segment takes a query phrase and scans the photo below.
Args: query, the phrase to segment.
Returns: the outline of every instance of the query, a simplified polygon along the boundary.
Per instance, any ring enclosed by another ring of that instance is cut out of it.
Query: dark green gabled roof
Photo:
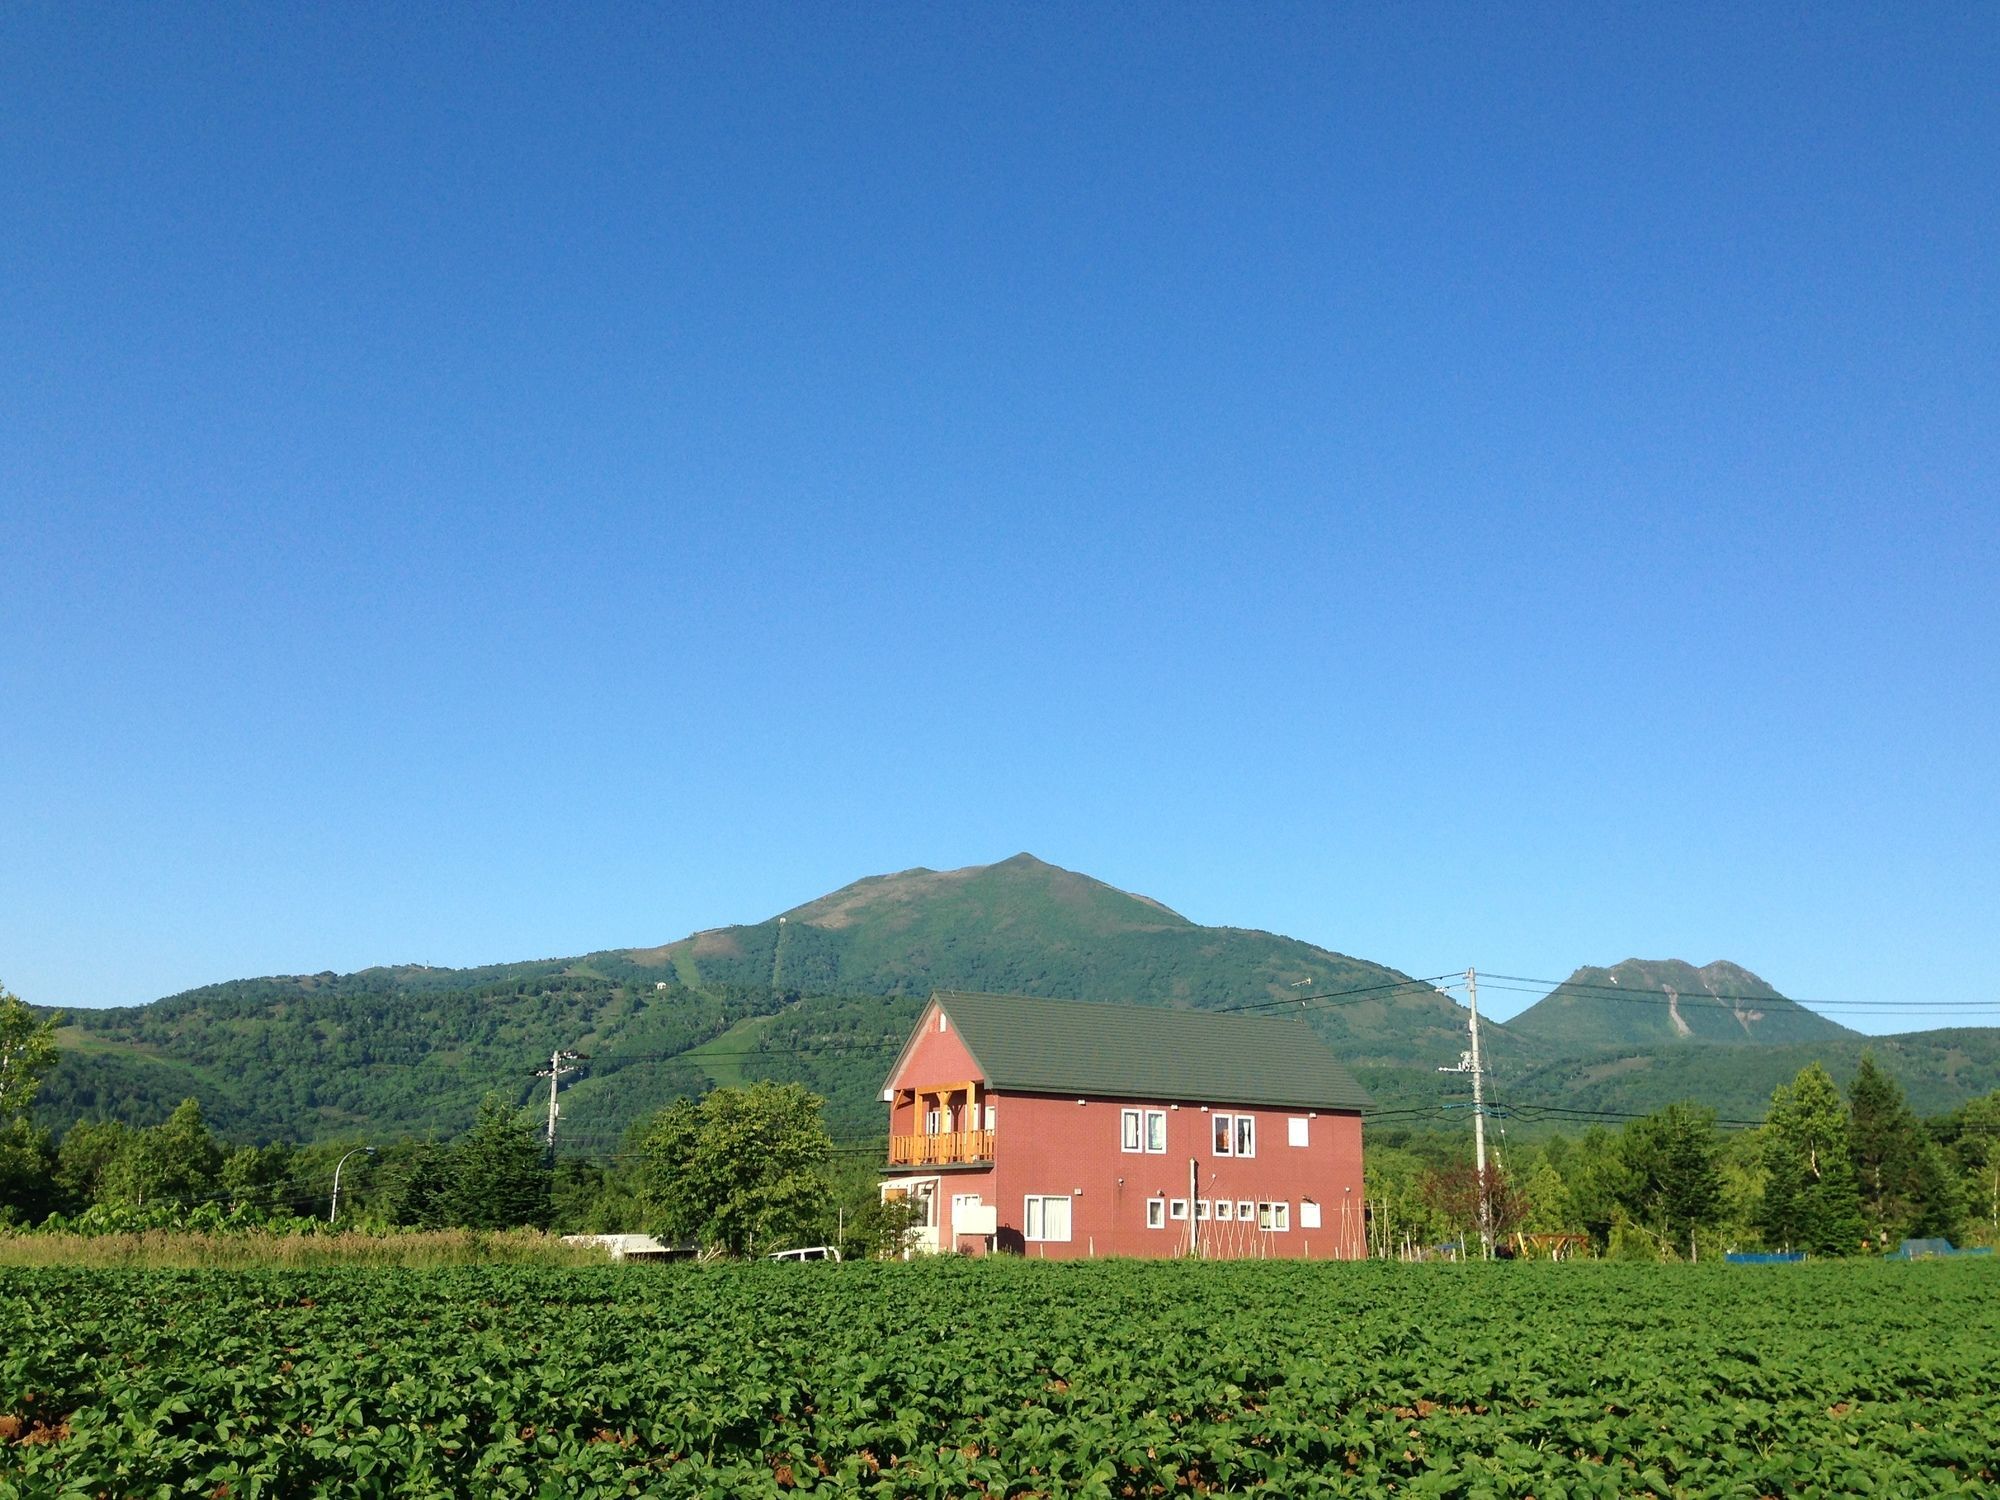
[[[1002,1090],[1295,1108],[1361,1110],[1372,1102],[1324,1042],[1302,1020],[1152,1007],[943,991],[933,995],[977,1063],[988,1086]]]

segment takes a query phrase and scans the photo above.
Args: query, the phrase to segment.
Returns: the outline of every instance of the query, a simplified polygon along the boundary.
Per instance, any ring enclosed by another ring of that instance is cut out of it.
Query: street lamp
[[[356,1154],[366,1154],[372,1157],[376,1152],[376,1148],[363,1146],[351,1149],[342,1156],[337,1163],[333,1181],[332,1197],[329,1215],[329,1223],[333,1222],[337,1217],[340,1188],[340,1180],[341,1170],[347,1160]]]

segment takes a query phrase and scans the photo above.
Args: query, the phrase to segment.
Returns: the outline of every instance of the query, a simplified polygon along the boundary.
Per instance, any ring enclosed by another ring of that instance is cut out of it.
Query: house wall
[[[1361,1121],[1358,1113],[1295,1110],[1134,1100],[996,1094],[995,1166],[987,1184],[998,1210],[1001,1245],[1039,1258],[1186,1255],[1192,1223],[1203,1255],[1215,1258],[1360,1258],[1364,1251]],[[1218,1218],[1167,1220],[1164,1228],[1147,1228],[1146,1201],[1153,1197],[1189,1199],[1190,1160],[1194,1161],[1200,1198],[1289,1204],[1289,1228],[1279,1232]],[[1025,1200],[1029,1194],[1070,1196],[1073,1228],[1068,1242],[1025,1240]],[[1121,1109],[1129,1107],[1165,1109],[1168,1147],[1164,1153],[1128,1153],[1121,1149]],[[1213,1149],[1211,1126],[1216,1112],[1252,1115],[1258,1124],[1255,1156],[1218,1156]],[[1287,1120],[1306,1118],[1307,1145],[1289,1146]],[[1306,1228],[1301,1205],[1309,1198],[1319,1205],[1320,1226]]]

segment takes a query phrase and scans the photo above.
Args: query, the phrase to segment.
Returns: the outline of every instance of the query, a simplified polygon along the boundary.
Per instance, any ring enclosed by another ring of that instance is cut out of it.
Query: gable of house
[[[1332,1110],[1363,1110],[1369,1097],[1321,1039],[1298,1019],[946,991],[936,992],[891,1075],[891,1083],[912,1071],[928,1037],[954,1037],[991,1090],[1200,1101],[1210,1103]]]

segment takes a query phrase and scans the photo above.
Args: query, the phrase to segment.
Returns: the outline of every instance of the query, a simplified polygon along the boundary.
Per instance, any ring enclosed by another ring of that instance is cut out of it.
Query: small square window
[[[1153,1198],[1146,1201],[1146,1226],[1150,1229],[1165,1228],[1167,1213],[1166,1200],[1162,1198]]]
[[[1214,1216],[1219,1221],[1232,1221],[1234,1216],[1234,1204],[1232,1200],[1216,1200],[1214,1207]]]
[[[1255,1218],[1255,1204],[1249,1200],[1238,1200],[1236,1207],[1237,1211],[1236,1216],[1239,1221],[1247,1223],[1252,1222]]]
[[[1211,1215],[1211,1204],[1209,1199],[1196,1199],[1195,1204],[1195,1217],[1197,1221],[1208,1221]]]
[[[1183,1199],[1175,1198],[1169,1202],[1169,1218],[1178,1221],[1185,1221],[1188,1216],[1188,1201]]]
[[[1306,1199],[1300,1203],[1300,1226],[1305,1229],[1316,1229],[1321,1227],[1321,1218],[1320,1205],[1314,1200]]]
[[[1289,1117],[1287,1121],[1288,1143],[1291,1147],[1307,1147],[1309,1143],[1309,1120],[1304,1117]]]

